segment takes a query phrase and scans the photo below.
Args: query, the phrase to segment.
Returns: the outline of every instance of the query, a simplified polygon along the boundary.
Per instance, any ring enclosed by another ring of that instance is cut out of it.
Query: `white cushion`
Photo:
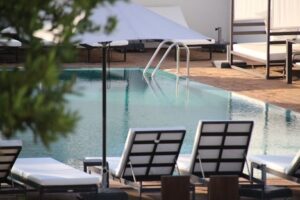
[[[3,29],[2,28],[1,33],[6,34],[16,34],[17,33],[15,28],[11,27],[7,27]]]
[[[180,154],[177,160],[177,165],[181,174],[190,174],[190,170],[189,172],[190,168],[191,160],[192,159],[191,155],[184,154]]]
[[[109,169],[110,173],[111,173],[116,176],[117,169],[121,159],[121,157],[107,157],[107,161],[109,164]]]
[[[13,175],[14,174],[20,177],[25,180],[31,181],[37,184],[44,186],[53,186],[76,185],[82,185],[99,184],[99,177],[85,173],[69,166],[51,158],[20,158],[16,160],[16,161],[11,171]]]
[[[266,43],[262,42],[257,42],[259,43],[244,43],[234,44],[233,47],[233,51],[241,54],[247,56],[256,58],[261,60],[266,61],[267,54],[266,51],[267,47]],[[280,45],[271,45],[270,52],[270,60],[285,60],[286,58],[286,47],[285,43]],[[293,45],[293,51],[295,52],[299,52],[300,50],[300,44],[295,44],[297,45]]]
[[[283,173],[288,173],[290,166],[291,163],[294,157],[295,156],[286,156],[268,155],[250,155],[249,154],[248,159],[250,162],[254,162],[258,164],[263,164],[267,166],[269,168],[277,171]]]
[[[0,38],[0,46],[15,47],[21,47],[22,45],[23,44],[19,41],[14,39]]]
[[[254,162],[260,164],[265,164],[267,167],[280,172],[287,174],[291,174],[298,173],[299,169],[300,157],[300,150],[299,150],[296,155],[254,155],[248,156],[248,160],[251,162]]]
[[[297,35],[280,35],[276,36],[271,36],[270,39],[272,41],[278,41],[293,40],[297,39]],[[281,29],[271,30],[271,32],[297,32],[298,30],[298,28],[291,28],[289,29]]]

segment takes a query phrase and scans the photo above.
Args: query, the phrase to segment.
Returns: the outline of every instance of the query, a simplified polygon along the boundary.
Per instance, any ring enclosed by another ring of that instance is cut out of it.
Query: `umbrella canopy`
[[[99,32],[87,33],[77,36],[76,38],[85,44],[92,44],[102,42],[124,40],[169,40],[173,39],[177,40],[192,39],[209,39],[209,37],[204,36],[192,30],[187,28],[153,12],[142,6],[137,4],[121,1],[117,1],[114,5],[107,4],[101,5],[95,8],[90,18],[96,25],[103,25],[106,21],[109,16],[115,16],[118,22],[116,29],[112,33],[108,35],[100,31]]]

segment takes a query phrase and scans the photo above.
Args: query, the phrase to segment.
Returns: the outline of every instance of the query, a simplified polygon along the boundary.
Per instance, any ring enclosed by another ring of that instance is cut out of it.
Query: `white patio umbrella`
[[[102,44],[103,50],[102,73],[102,80],[103,84],[102,89],[102,129],[102,162],[103,166],[102,181],[102,187],[107,187],[107,175],[108,177],[106,162],[106,49],[110,42],[122,40],[170,40],[174,39],[178,40],[203,39],[209,39],[209,38],[178,24],[151,11],[140,5],[122,1],[118,1],[112,5],[108,4],[101,5],[93,10],[93,13],[90,18],[96,25],[103,25],[109,16],[115,16],[118,22],[115,30],[110,34],[106,34],[102,31],[89,33],[85,33],[76,37],[80,42],[82,44],[93,45],[98,43]]]
[[[177,40],[192,39],[211,39],[192,30],[182,26],[168,19],[153,12],[138,4],[121,1],[117,1],[114,5],[105,4],[94,9],[91,17],[89,18],[97,25],[102,25],[106,23],[107,17],[111,16],[115,16],[117,18],[118,22],[116,29],[112,33],[107,35],[102,32],[98,32],[88,33],[83,34],[78,37],[81,41],[81,43],[87,44],[91,44],[105,42],[124,40],[169,40],[173,39]]]

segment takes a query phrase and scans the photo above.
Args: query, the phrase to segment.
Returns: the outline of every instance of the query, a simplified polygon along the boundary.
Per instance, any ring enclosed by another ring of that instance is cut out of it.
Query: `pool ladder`
[[[169,45],[169,46],[164,54],[153,71],[151,75],[151,77],[154,77],[157,71],[160,67],[163,62],[169,53],[171,49],[175,46],[176,46],[176,64],[177,74],[179,73],[180,61],[180,46],[183,46],[186,50],[186,61],[187,75],[188,77],[190,72],[189,67],[190,55],[190,51],[187,45],[182,42],[178,40],[163,40],[159,45],[144,69],[143,73],[144,77],[150,67],[152,63],[158,54],[159,52],[165,44]]]

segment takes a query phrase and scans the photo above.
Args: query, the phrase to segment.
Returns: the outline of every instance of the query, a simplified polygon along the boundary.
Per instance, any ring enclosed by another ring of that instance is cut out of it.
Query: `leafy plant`
[[[110,33],[116,25],[116,18],[110,17],[107,22],[100,27],[95,27],[89,19],[92,9],[100,4],[109,3],[114,3],[115,0],[32,0],[28,1],[22,0],[11,0],[9,1],[0,1],[0,30],[9,27],[13,28],[14,32],[1,32],[0,37],[14,38],[20,40],[26,49],[26,54],[24,64],[20,67],[2,67],[0,74],[0,131],[1,135],[7,138],[13,137],[19,132],[23,133],[26,130],[32,130],[35,139],[40,139],[46,147],[61,136],[66,136],[73,132],[77,121],[79,120],[79,114],[67,108],[66,94],[74,93],[72,86],[75,80],[64,82],[60,81],[59,77],[62,67],[62,63],[76,56],[73,39],[75,34],[102,29],[105,33]],[[52,44],[45,48],[45,41],[38,37],[42,34],[48,34]]]

